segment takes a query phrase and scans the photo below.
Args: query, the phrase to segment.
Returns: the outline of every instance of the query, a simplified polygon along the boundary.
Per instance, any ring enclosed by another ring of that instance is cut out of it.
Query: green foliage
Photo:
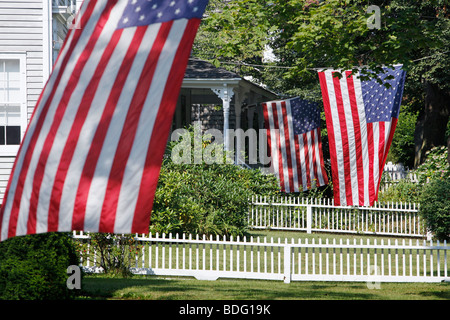
[[[415,150],[414,149],[414,132],[418,114],[417,112],[400,112],[399,118],[395,133],[389,153],[388,160],[394,163],[403,163],[407,167],[412,168],[414,165]]]
[[[105,233],[90,233],[90,244],[95,252],[100,265],[103,269],[105,274],[112,276],[128,277],[132,276],[130,269],[135,260],[136,255],[140,254],[142,247],[138,242],[134,240],[134,236],[130,235]],[[78,249],[80,256],[84,259],[91,258],[88,254],[93,254],[86,250],[87,243],[79,243]]]
[[[75,251],[74,246],[70,237],[67,233],[47,233],[43,234],[30,235],[11,238],[0,243],[0,299],[15,300],[31,300],[68,299],[73,298],[75,294],[74,290],[68,290],[66,283],[68,278],[67,269],[70,265],[78,265],[79,261]]]
[[[419,174],[419,181],[424,182],[431,179],[437,179],[450,180],[450,165],[448,162],[448,150],[445,146],[435,147],[426,152],[427,159],[417,168],[416,172]]]
[[[248,199],[255,194],[263,194],[278,191],[278,185],[273,177],[264,175],[258,170],[247,170],[231,164],[194,164],[190,165],[182,164],[165,163],[162,167],[154,201],[150,231],[155,232],[180,232],[206,234],[235,235],[241,235],[246,231],[247,225]]]
[[[418,203],[422,185],[418,183],[411,182],[405,179],[399,181],[391,186],[383,192],[379,192],[378,202],[382,203],[393,202],[401,202]]]
[[[427,226],[438,240],[450,240],[450,179],[440,178],[434,178],[429,183],[425,184],[420,199],[420,212],[427,222]]]
[[[280,92],[317,87],[317,68],[328,67],[347,70],[360,66],[366,66],[375,71],[382,65],[402,63],[418,88],[424,80],[448,88],[449,78],[448,69],[450,62],[448,51],[450,36],[447,0],[435,0],[406,2],[401,0],[379,1],[347,1],[337,0],[321,1],[299,0],[235,0],[229,1],[211,0],[199,31],[193,51],[194,55],[217,62],[234,63],[234,69],[238,66],[241,74],[250,75],[267,84],[275,91]],[[366,12],[369,5],[377,5],[380,9],[380,29],[368,28],[368,21],[374,14]],[[273,62],[265,62],[263,57],[266,46],[272,48],[277,60]],[[245,67],[246,64],[263,64],[264,66]],[[411,95],[418,89],[411,87]],[[271,68],[275,65],[283,68]],[[420,59],[426,56],[432,58]]]
[[[199,163],[185,163],[177,164],[172,161],[171,151],[176,149],[177,144],[182,142],[170,143],[168,150],[168,155],[165,159],[161,168],[159,180],[155,195],[151,221],[150,231],[162,233],[177,232],[226,235],[243,235],[247,229],[248,199],[253,195],[275,194],[279,189],[278,183],[275,176],[263,174],[260,170],[245,169],[225,161],[207,164],[204,159]],[[200,155],[213,145],[209,139],[202,138]],[[195,148],[189,148],[190,157],[193,161]]]

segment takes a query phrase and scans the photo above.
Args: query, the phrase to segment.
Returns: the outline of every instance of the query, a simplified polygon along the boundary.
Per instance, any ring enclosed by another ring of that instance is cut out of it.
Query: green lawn
[[[219,279],[215,281],[203,281],[192,278],[145,276],[134,276],[128,279],[107,277],[103,275],[86,275],[83,281],[80,299],[120,300],[450,300],[450,283],[380,283],[380,289],[370,289],[365,282],[301,282],[295,281],[285,285],[284,281],[229,279]],[[298,238],[305,239],[336,239],[336,241],[349,239],[366,240],[373,237],[354,235],[318,234],[308,234],[301,232],[286,232],[255,230],[250,233],[255,238],[274,237],[274,242],[278,242],[279,237],[283,243],[286,237],[290,243],[292,237],[296,243]],[[384,238],[386,242],[388,238]]]
[[[110,278],[103,276],[96,275],[83,278],[81,299],[122,299],[145,300],[293,300],[377,300],[450,300],[450,283],[380,283],[380,289],[369,289],[366,283],[348,282],[293,282],[286,284],[281,281],[239,280],[219,279],[215,281],[202,281],[191,278],[166,278],[151,276],[134,276],[128,279]]]

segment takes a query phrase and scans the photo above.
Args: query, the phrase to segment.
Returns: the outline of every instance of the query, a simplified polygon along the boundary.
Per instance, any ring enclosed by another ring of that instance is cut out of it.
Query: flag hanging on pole
[[[328,180],[323,161],[321,137],[320,132],[320,112],[315,103],[297,98],[292,99],[268,102],[263,103],[263,112],[265,125],[267,132],[268,143],[271,154],[271,166],[280,183],[281,191],[286,192],[301,192],[316,187],[328,184]]]
[[[50,77],[38,101],[14,165],[0,213],[0,241],[14,236],[55,231],[77,230],[118,233],[147,233],[158,176],[176,103],[194,38],[208,0],[85,0],[75,21],[67,36]]]
[[[359,73],[352,76],[350,71],[343,72],[341,79],[334,77],[335,71],[330,70],[319,72],[319,77],[322,93],[328,132],[334,199],[335,205],[354,205],[367,206],[372,205],[377,200],[379,187],[384,166],[397,123],[406,74],[400,65],[393,68],[384,68],[385,73],[378,75],[384,84],[377,83],[376,79],[368,80],[360,80]],[[386,81],[391,87],[385,86]]]

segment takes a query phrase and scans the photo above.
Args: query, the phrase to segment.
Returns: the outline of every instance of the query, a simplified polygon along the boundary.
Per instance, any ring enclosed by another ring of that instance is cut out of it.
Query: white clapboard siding
[[[43,62],[44,52],[44,6],[51,6],[50,1],[44,3],[45,0],[2,0],[0,3],[0,53],[26,53],[26,90],[27,112],[27,119],[29,120],[44,84]],[[4,194],[9,177],[15,158],[14,156],[0,156],[0,203],[2,202]]]

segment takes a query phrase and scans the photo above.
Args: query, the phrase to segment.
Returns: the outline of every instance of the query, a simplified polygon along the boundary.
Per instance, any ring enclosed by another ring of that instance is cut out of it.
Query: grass
[[[450,300],[450,283],[380,283],[380,289],[369,289],[366,283],[352,282],[293,282],[286,284],[281,281],[219,279],[215,281],[203,281],[190,278],[166,278],[151,276],[134,276],[130,278],[114,278],[97,275],[90,275],[83,278],[82,289],[80,299],[121,300],[125,299],[138,300]]]
[[[288,284],[281,281],[228,279],[219,279],[215,281],[197,280],[193,278],[175,277],[135,276],[128,278],[114,278],[103,275],[86,275],[83,281],[80,299],[117,300],[450,300],[450,283],[381,283],[379,289],[370,289],[365,282],[300,282],[294,281]],[[371,237],[357,235],[309,234],[298,232],[266,231],[259,230],[251,233],[252,237],[273,237],[275,241],[294,238],[296,242],[301,237],[301,239],[321,239],[350,239],[350,241],[362,239],[366,240]]]

